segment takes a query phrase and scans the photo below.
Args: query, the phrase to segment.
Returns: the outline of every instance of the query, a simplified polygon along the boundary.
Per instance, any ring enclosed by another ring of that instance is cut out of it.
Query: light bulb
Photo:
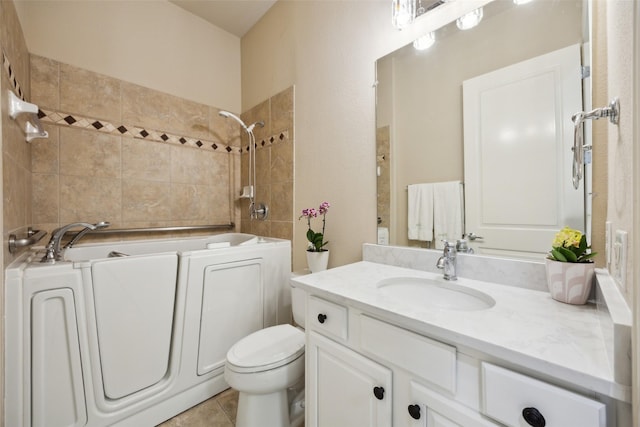
[[[418,38],[413,41],[413,47],[417,50],[425,50],[431,47],[435,42],[435,37],[433,32],[430,32]]]
[[[479,24],[483,17],[483,8],[478,8],[462,16],[456,20],[457,27],[461,30],[467,30],[473,28]]]

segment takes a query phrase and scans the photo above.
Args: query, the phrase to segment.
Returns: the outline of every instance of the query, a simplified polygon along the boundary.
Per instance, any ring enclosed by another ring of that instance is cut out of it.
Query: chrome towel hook
[[[572,149],[573,153],[572,176],[573,185],[575,189],[579,189],[579,183],[583,176],[584,158],[584,151],[592,149],[591,145],[584,145],[583,124],[585,120],[596,120],[607,116],[612,124],[618,124],[620,115],[620,105],[619,100],[616,96],[607,107],[598,108],[588,112],[579,112],[570,117],[574,124],[574,143]]]

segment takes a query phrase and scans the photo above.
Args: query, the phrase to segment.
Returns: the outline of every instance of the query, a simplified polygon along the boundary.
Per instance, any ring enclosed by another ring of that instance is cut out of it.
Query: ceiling
[[[269,9],[277,0],[168,0],[172,3],[224,30],[241,38]]]

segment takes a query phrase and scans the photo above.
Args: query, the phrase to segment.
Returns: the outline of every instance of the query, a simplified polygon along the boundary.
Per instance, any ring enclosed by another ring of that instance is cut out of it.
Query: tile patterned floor
[[[232,389],[229,389],[221,393],[159,425],[158,427],[234,427],[235,423],[238,397],[238,392]]]

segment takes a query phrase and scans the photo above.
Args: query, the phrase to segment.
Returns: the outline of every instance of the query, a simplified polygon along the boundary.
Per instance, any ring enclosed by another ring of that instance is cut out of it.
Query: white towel
[[[413,184],[408,186],[408,237],[410,240],[433,241],[433,184]]]
[[[436,249],[443,249],[442,239],[452,242],[462,238],[463,230],[463,195],[461,181],[450,181],[450,182],[433,183],[434,211],[434,227],[435,245]]]

